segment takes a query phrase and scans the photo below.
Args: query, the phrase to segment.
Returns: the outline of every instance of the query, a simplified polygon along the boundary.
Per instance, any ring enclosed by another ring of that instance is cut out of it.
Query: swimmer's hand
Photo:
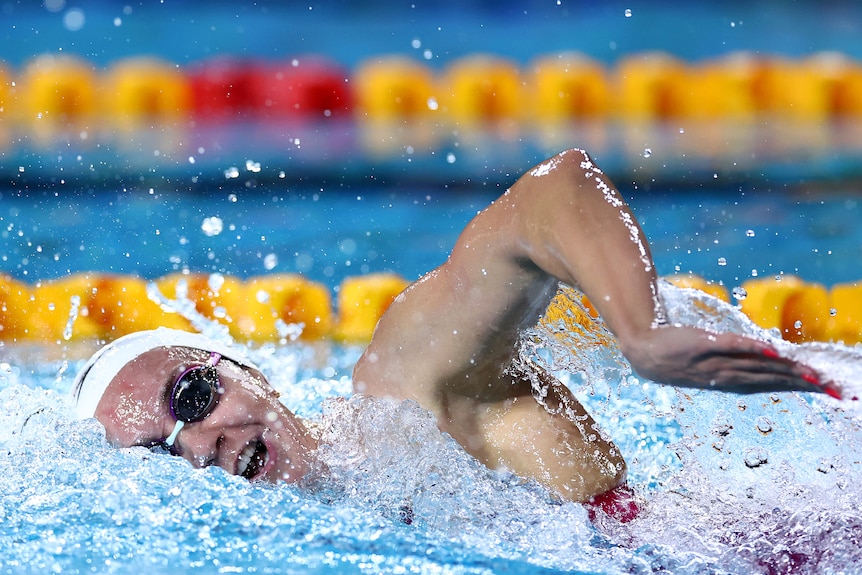
[[[672,326],[659,326],[651,329],[633,342],[622,342],[623,351],[638,374],[658,382],[683,387],[710,389],[743,394],[784,391],[809,391],[825,393],[831,397],[841,399],[841,390],[832,382],[822,381],[819,374],[811,367],[782,356],[768,343],[735,334],[716,334],[690,327]]]

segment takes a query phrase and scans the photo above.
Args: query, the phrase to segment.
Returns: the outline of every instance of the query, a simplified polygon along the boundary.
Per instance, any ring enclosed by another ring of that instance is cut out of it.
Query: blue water
[[[347,276],[393,271],[411,280],[442,263],[466,222],[505,189],[500,185],[465,187],[415,185],[373,186],[354,182],[327,184],[268,183],[247,187],[254,180],[248,172],[234,185],[174,189],[170,182],[154,187],[92,188],[55,185],[44,189],[0,189],[0,237],[5,248],[0,256],[0,272],[34,283],[92,269],[153,279],[181,269],[237,275],[243,278],[269,273],[298,273],[334,288]],[[620,180],[620,190],[631,203],[649,238],[660,274],[694,273],[731,288],[752,277],[792,274],[828,285],[862,279],[862,232],[859,197],[850,184],[834,189],[802,188],[756,181],[728,188],[677,187],[646,189]],[[218,218],[220,230],[205,225],[209,218]]]
[[[213,468],[194,470],[182,460],[135,449],[112,450],[96,422],[73,422],[66,399],[72,376],[94,346],[80,343],[0,347],[0,446],[1,573],[726,573],[851,573],[860,561],[860,418],[857,406],[803,394],[734,396],[672,390],[635,377],[614,348],[580,356],[548,355],[551,368],[576,372],[565,378],[630,461],[630,482],[645,504],[641,517],[626,526],[603,516],[593,525],[580,505],[562,504],[538,486],[484,469],[438,432],[429,417],[415,406],[356,400],[343,405],[328,400],[351,395],[350,372],[361,349],[329,343],[272,345],[250,350],[291,409],[328,427],[330,475],[304,489],[253,485]],[[31,282],[76,271],[97,269],[153,277],[181,268],[246,276],[295,270],[335,288],[344,276],[392,269],[411,279],[442,260],[463,224],[498,192],[491,189],[426,190],[270,187],[199,190],[186,195],[158,189],[105,190],[5,191],[0,201],[4,250],[1,270]],[[650,235],[661,272],[693,271],[730,285],[752,274],[796,273],[827,284],[860,278],[856,199],[848,188],[827,194],[749,189],[699,193],[624,188]],[[708,302],[695,307],[692,294],[668,288],[664,295],[678,321],[747,333],[757,332],[737,311]],[[855,391],[862,364],[859,349],[786,347],[786,353],[802,357]],[[220,234],[203,225],[212,216],[223,220]],[[557,340],[539,332],[535,338],[553,349]],[[410,525],[402,520],[406,502],[414,512]],[[362,453],[362,440],[381,448]]]

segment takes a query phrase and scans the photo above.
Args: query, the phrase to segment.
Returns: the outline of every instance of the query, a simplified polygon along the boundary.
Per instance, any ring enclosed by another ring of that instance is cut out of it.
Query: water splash
[[[224,571],[332,572],[541,573],[551,571],[618,573],[813,573],[853,571],[862,559],[858,545],[862,524],[856,505],[860,495],[858,452],[862,431],[851,407],[811,394],[730,395],[669,388],[639,379],[620,355],[612,337],[598,319],[576,331],[562,326],[579,324],[587,310],[573,306],[532,331],[533,357],[561,375],[567,369],[582,371],[565,379],[624,453],[629,463],[630,481],[644,500],[642,516],[627,525],[603,517],[593,526],[580,506],[562,502],[536,484],[481,467],[435,426],[432,416],[413,405],[363,398],[332,400],[351,395],[349,372],[360,350],[319,344],[266,345],[253,350],[253,360],[264,369],[288,406],[317,425],[328,444],[320,454],[327,481],[313,490],[251,484],[218,468],[194,469],[179,458],[155,455],[142,448],[112,450],[95,420],[73,421],[66,397],[74,368],[58,379],[59,366],[37,351],[5,355],[0,367],[0,471],[5,481],[0,503],[2,569],[15,571],[194,572],[216,567]],[[769,337],[735,309],[697,292],[662,285],[661,294],[672,321]],[[858,370],[857,349],[828,347],[823,362],[833,363],[831,372]],[[813,348],[787,344],[786,353],[817,354]],[[575,292],[564,291],[574,306],[581,301]],[[569,352],[571,343],[579,344],[582,354]]]

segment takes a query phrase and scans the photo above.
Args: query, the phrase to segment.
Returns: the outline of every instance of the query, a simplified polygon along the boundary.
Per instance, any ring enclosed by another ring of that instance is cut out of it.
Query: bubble
[[[747,230],[746,231],[746,237],[755,237],[755,233],[754,230],[750,229],[749,229]]]
[[[224,171],[225,179],[231,179],[238,178],[240,174],[239,169],[234,166],[228,168]]]
[[[447,163],[451,164],[455,163],[456,159],[456,155],[452,153],[448,153],[446,157],[446,159]]]
[[[747,292],[745,288],[740,286],[733,288],[732,295],[736,300],[744,300],[747,296]]]
[[[835,317],[837,314],[837,309],[835,308],[830,308],[829,312],[830,316]]]
[[[632,15],[632,10],[630,9],[625,9],[625,11],[624,13],[626,18],[630,18]]]
[[[53,12],[55,13],[60,11],[64,8],[66,3],[65,0],[44,0],[43,5],[48,12]]]
[[[802,328],[803,324],[801,320],[796,320],[794,323],[794,328],[797,329],[797,330]]]
[[[643,157],[646,158],[650,158],[652,154],[652,150],[649,148],[645,148],[643,152]]]
[[[218,216],[213,216],[204,219],[201,226],[202,230],[206,236],[211,237],[219,235],[223,230],[223,222]]]
[[[79,31],[84,27],[86,19],[84,13],[81,9],[75,8],[67,11],[63,18],[63,24],[66,29],[70,31]]]
[[[722,257],[719,257],[717,262],[719,266],[725,266],[727,265],[727,261],[726,258]]]
[[[209,289],[217,295],[220,290],[225,282],[225,278],[222,274],[216,273],[212,273],[208,278],[208,285]]]
[[[275,268],[278,264],[278,258],[276,254],[270,253],[265,256],[263,260],[263,264],[265,269],[269,271]]]
[[[758,431],[764,434],[770,433],[773,429],[772,422],[766,416],[761,416],[756,419],[755,424]]]
[[[743,453],[745,465],[750,468],[755,468],[763,465],[768,462],[768,453],[764,448],[758,447],[749,447]]]

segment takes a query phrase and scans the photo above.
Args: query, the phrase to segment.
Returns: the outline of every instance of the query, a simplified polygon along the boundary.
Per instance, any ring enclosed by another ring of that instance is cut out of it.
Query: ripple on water
[[[270,373],[285,402],[304,416],[317,418],[326,431],[318,478],[305,489],[250,484],[213,467],[196,471],[180,459],[152,454],[143,448],[111,449],[96,421],[73,422],[65,397],[77,362],[45,361],[42,352],[11,354],[0,367],[0,471],[5,483],[0,505],[1,572],[194,572],[207,571],[493,573],[589,572],[612,573],[813,573],[850,571],[860,562],[859,463],[860,430],[855,407],[804,394],[734,396],[662,387],[633,376],[612,346],[569,360],[555,348],[542,356],[555,368],[576,367],[585,373],[567,380],[628,457],[631,483],[645,502],[641,517],[626,525],[602,517],[592,526],[581,506],[563,503],[535,484],[484,469],[437,429],[429,415],[414,405],[363,398],[326,400],[350,395],[349,371],[358,349],[294,344],[253,349],[254,359]],[[689,305],[701,295],[666,287],[663,294],[674,320],[765,336],[731,307]],[[858,350],[822,345],[815,347],[785,347],[787,352],[810,358],[844,382],[859,372]],[[680,316],[680,309],[699,313]]]

